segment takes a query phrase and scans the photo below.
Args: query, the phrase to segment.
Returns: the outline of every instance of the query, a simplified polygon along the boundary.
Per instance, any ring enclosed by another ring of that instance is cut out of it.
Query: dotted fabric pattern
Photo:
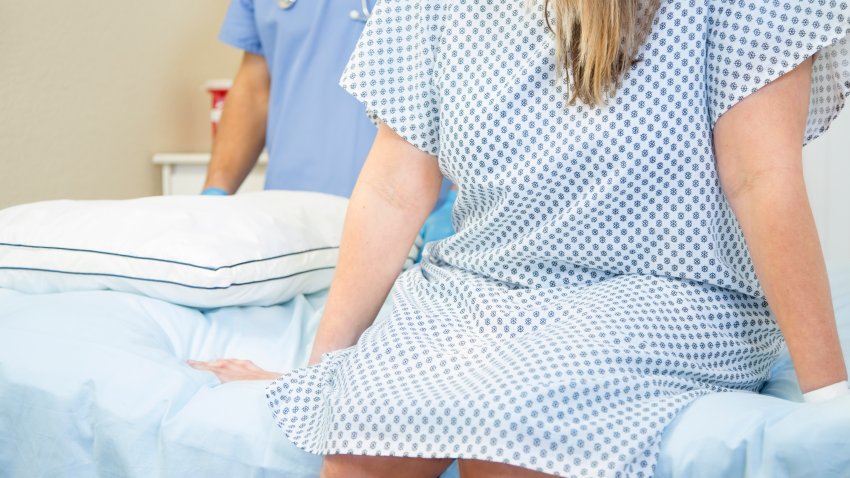
[[[481,459],[507,463],[565,477],[652,477],[664,427],[695,398],[710,393],[760,390],[785,342],[756,279],[741,231],[720,188],[711,141],[712,127],[725,110],[817,52],[806,141],[816,138],[838,114],[850,89],[850,20],[847,0],[664,0],[649,35],[617,93],[602,107],[566,106],[567,86],[556,77],[553,40],[545,25],[542,2],[469,0],[379,0],[341,79],[341,85],[365,104],[367,112],[422,150],[438,156],[440,168],[460,189],[451,217],[457,234],[426,245],[421,264],[403,273],[392,288],[393,312],[367,329],[355,346],[325,354],[319,364],[291,371],[269,385],[266,392],[276,422],[297,446],[314,453]]]

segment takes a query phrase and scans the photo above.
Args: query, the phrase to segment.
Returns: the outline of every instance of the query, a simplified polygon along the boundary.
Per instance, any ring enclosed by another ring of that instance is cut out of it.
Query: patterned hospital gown
[[[341,85],[363,103],[372,119],[384,122],[416,147],[438,156],[440,168],[460,189],[451,217],[457,234],[426,245],[422,264],[400,274],[392,292],[393,309],[364,332],[355,346],[325,354],[319,364],[291,371],[269,385],[267,395],[276,422],[296,445],[312,453],[484,459],[567,477],[647,477],[653,475],[664,427],[688,404],[702,395],[727,391],[759,391],[785,342],[757,281],[744,238],[720,186],[712,146],[713,124],[730,107],[817,52],[805,142],[819,136],[839,113],[850,90],[850,10],[846,0],[663,0],[634,65],[605,107],[566,106],[567,85],[555,72],[553,37],[545,25],[542,0],[379,0],[341,79]]]

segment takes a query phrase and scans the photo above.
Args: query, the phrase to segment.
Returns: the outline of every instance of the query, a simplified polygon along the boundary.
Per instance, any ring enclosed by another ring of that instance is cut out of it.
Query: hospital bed
[[[172,197],[126,201],[60,201],[27,205],[0,211],[0,477],[317,477],[322,458],[296,449],[274,425],[265,397],[265,380],[220,384],[214,375],[187,367],[185,359],[249,358],[263,368],[282,371],[305,365],[326,297],[346,201],[314,193],[268,192],[221,198]],[[664,432],[658,477],[850,477],[850,397],[823,403],[803,403],[787,351],[775,365],[761,393],[736,392],[704,396],[687,407]],[[850,270],[832,269],[830,275],[843,350],[850,353]],[[271,231],[287,231],[288,243],[281,245]],[[386,316],[392,304],[386,303],[377,321]],[[443,476],[457,477],[456,465]],[[282,212],[274,204],[288,204]]]

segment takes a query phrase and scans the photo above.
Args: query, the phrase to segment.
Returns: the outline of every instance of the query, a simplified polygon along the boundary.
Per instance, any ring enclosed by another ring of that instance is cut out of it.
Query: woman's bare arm
[[[743,231],[758,278],[788,346],[803,393],[844,380],[847,375],[838,336],[824,259],[804,183],[802,163],[802,148],[810,96],[812,59],[744,99],[719,118],[714,129],[714,143],[718,171],[723,189]]]
[[[317,363],[323,353],[353,345],[362,333],[374,320],[400,271],[418,232],[437,201],[442,178],[436,158],[416,148],[382,123],[355,185],[346,213],[338,262],[308,364]]]
[[[308,365],[318,363],[323,353],[347,347],[354,344],[366,328],[374,321],[405,261],[415,238],[437,200],[442,180],[436,157],[423,152],[409,143],[385,125],[381,125],[354,188],[348,205],[343,229],[338,262],[314,342]],[[264,370],[248,360],[226,358],[207,362],[188,360],[188,364],[194,368],[215,373],[222,382],[241,380],[267,380],[279,377],[282,373]]]

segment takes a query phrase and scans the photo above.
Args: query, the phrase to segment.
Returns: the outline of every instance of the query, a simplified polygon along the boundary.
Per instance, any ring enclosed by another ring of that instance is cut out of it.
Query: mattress
[[[187,367],[185,359],[202,360],[225,357],[251,359],[261,367],[282,372],[306,364],[327,291],[300,296],[280,305],[198,309],[118,291],[85,291],[34,295],[0,288],[0,477],[317,477],[322,458],[295,448],[274,425],[265,398],[265,380],[220,384],[214,375]],[[760,394],[741,392],[714,394],[696,400],[665,430],[656,477],[850,477],[850,397],[819,404],[803,404],[787,350]],[[830,274],[845,360],[850,356],[850,270]],[[444,473],[445,478],[458,476],[456,464]],[[389,312],[388,302],[378,320]]]

